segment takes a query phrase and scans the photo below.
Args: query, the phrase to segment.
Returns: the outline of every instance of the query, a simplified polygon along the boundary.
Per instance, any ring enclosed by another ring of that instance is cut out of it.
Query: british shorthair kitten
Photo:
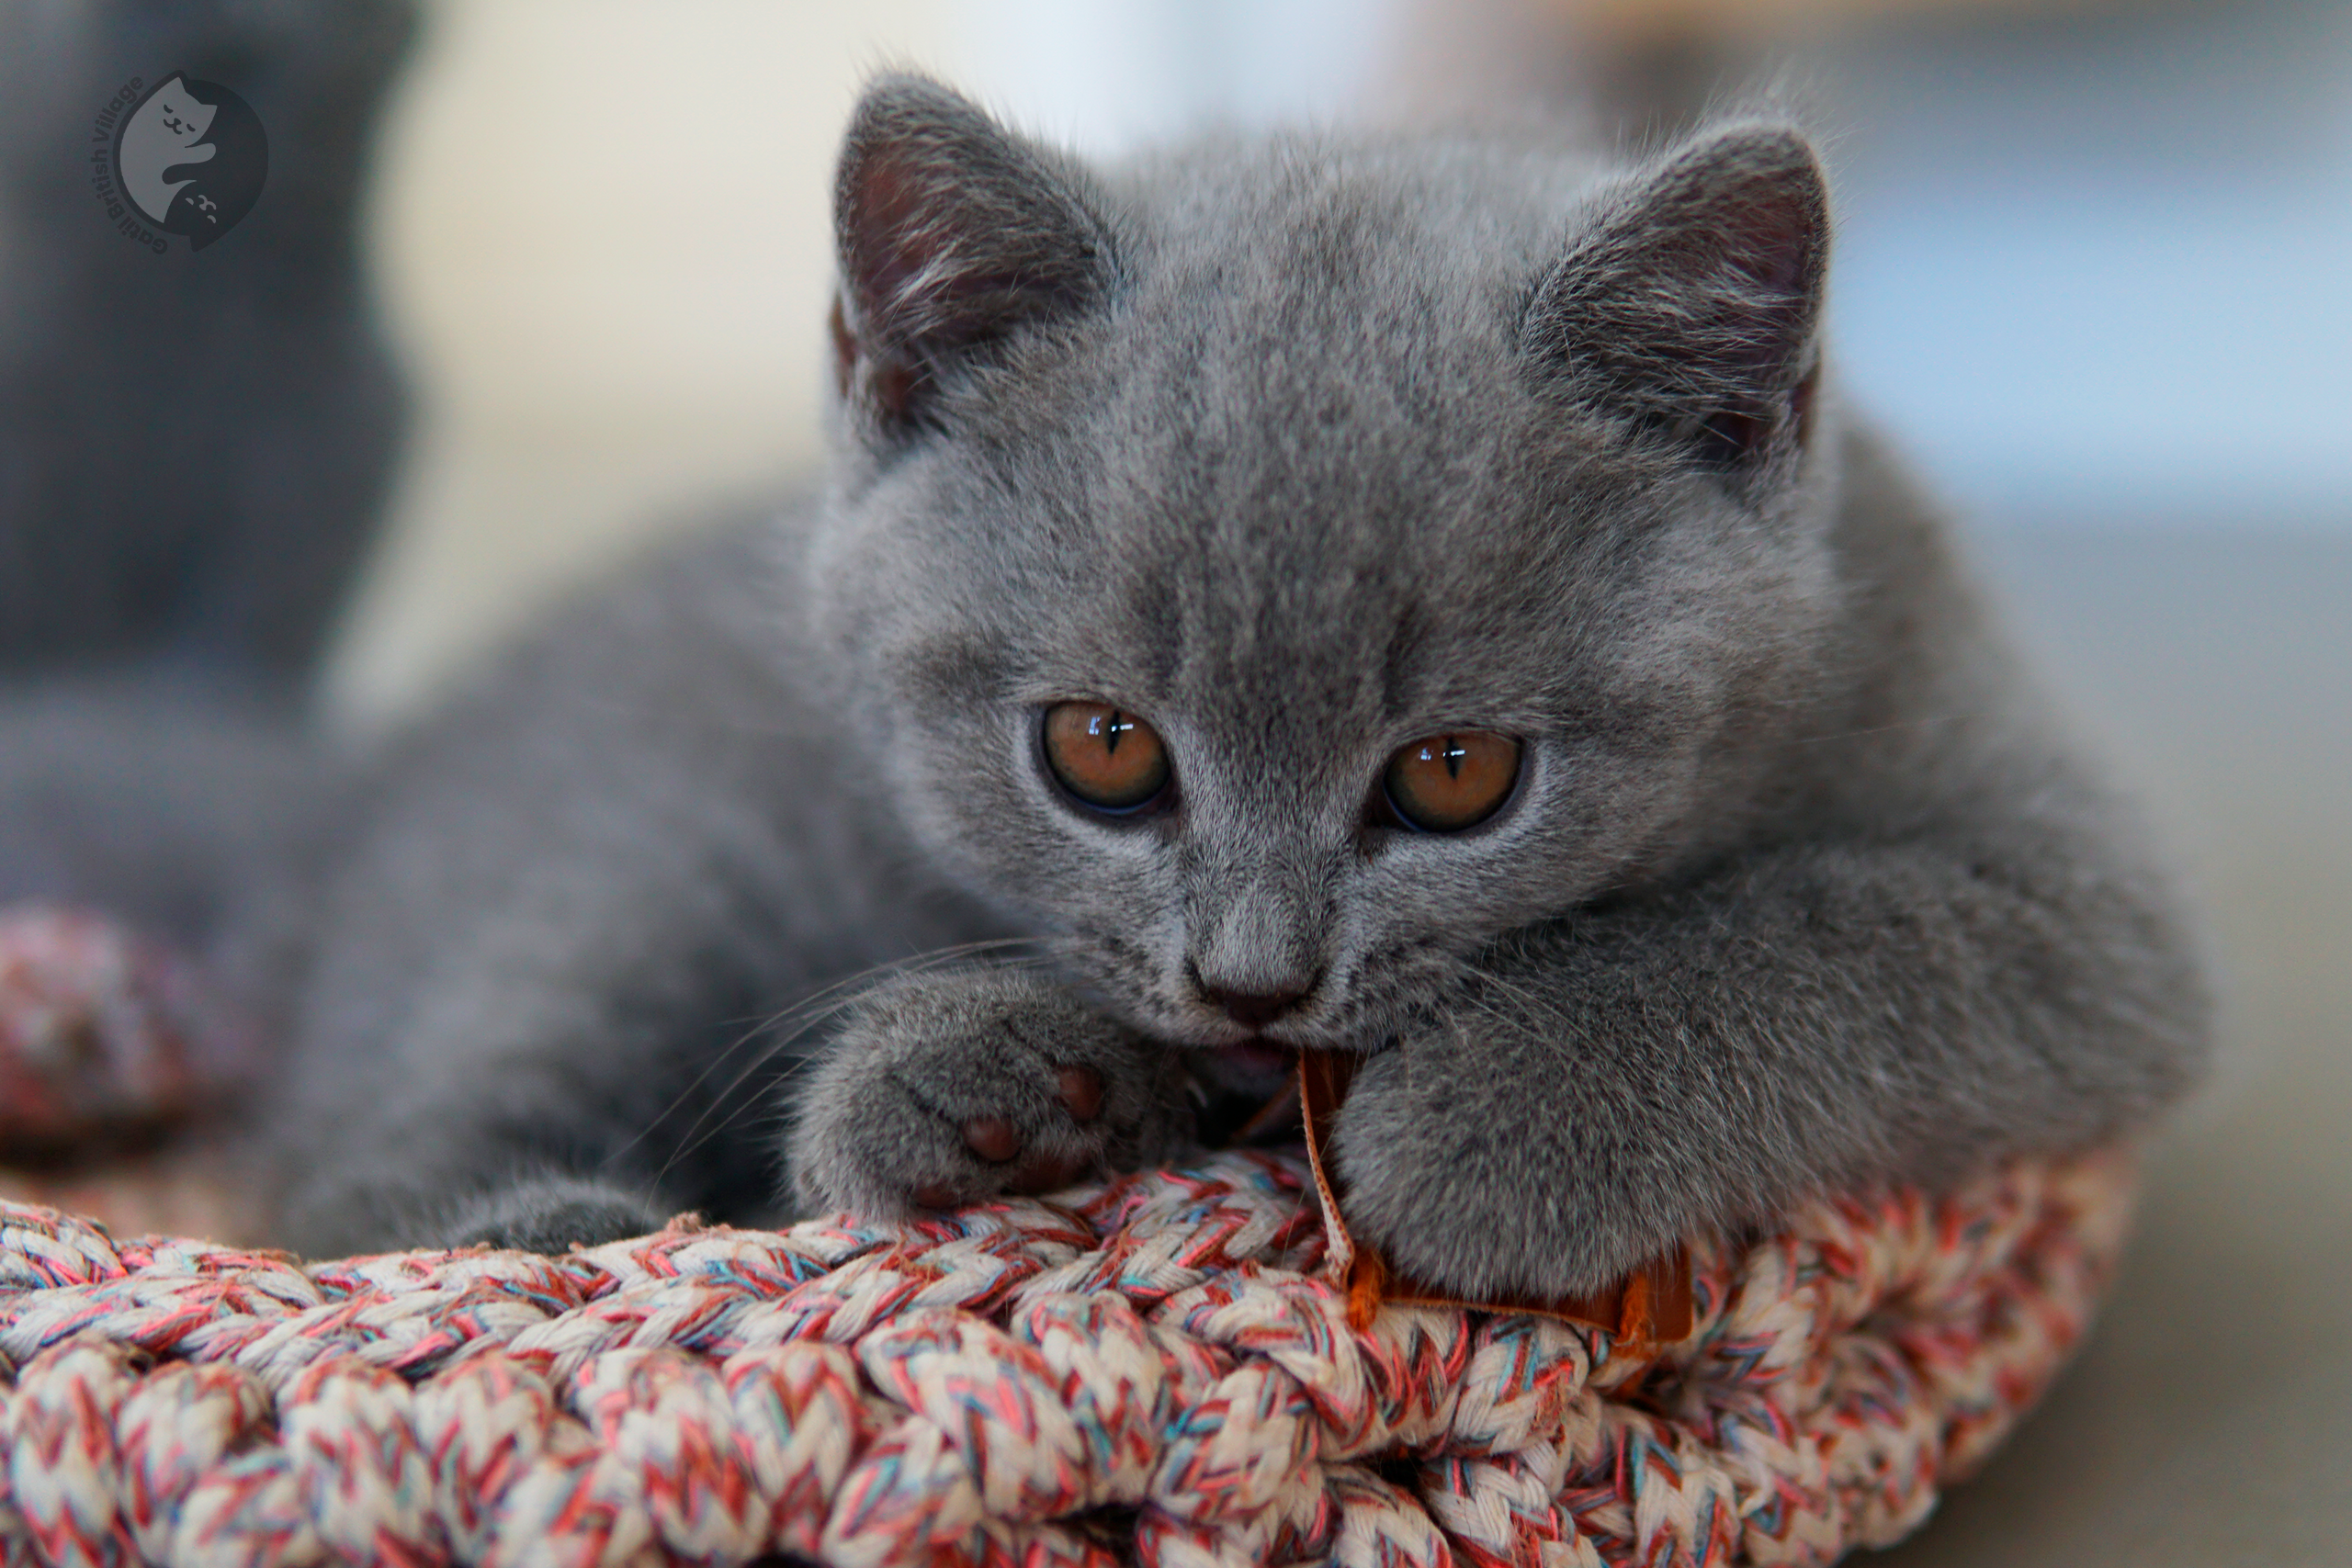
[[[329,886],[284,1104],[294,1240],[315,1250],[474,1238],[547,1248],[640,1231],[685,1206],[743,1218],[839,1208],[888,1215],[1184,1156],[1216,1100],[1270,1093],[1293,1050],[1362,1054],[1334,1145],[1353,1229],[1410,1274],[1461,1293],[1553,1293],[1600,1285],[1693,1233],[1759,1223],[1810,1190],[1901,1178],[1938,1183],[2012,1153],[2113,1137],[2184,1090],[2206,1056],[2206,1012],[2188,946],[2134,832],[2040,704],[1949,551],[1942,522],[1842,401],[1821,338],[1831,218],[1821,167],[1799,131],[1770,118],[1729,118],[1630,162],[1528,135],[1221,140],[1101,169],[1022,138],[931,81],[889,75],[857,107],[839,167],[833,457],[820,496],[675,551],[530,640],[387,763]]]

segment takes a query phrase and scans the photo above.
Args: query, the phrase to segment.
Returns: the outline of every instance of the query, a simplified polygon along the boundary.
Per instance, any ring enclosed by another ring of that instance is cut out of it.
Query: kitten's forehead
[[[1228,149],[1211,145],[1153,167],[1134,184],[1121,224],[1129,263],[1119,288],[1125,343],[1140,352],[1137,369],[1211,374],[1210,390],[1301,400],[1297,419],[1381,413],[1380,400],[1411,405],[1462,387],[1464,375],[1500,368],[1529,290],[1559,252],[1576,180],[1555,169],[1552,190],[1533,191],[1501,155],[1385,160],[1377,148],[1332,147],[1294,138]]]
[[[1466,705],[1514,660],[1511,623],[1539,620],[1548,543],[1532,518],[1552,498],[1527,481],[1530,452],[1564,434],[1539,428],[1515,343],[1519,306],[1565,229],[1569,175],[1532,198],[1523,171],[1497,172],[1466,153],[1460,169],[1287,143],[1255,148],[1236,163],[1199,154],[1141,183],[1151,204],[1129,214],[1137,253],[1091,374],[1079,446],[1091,460],[1065,477],[1089,492],[1074,508],[1089,518],[1127,647],[1105,650],[1185,706],[1280,728],[1295,707],[1321,728],[1398,722],[1434,705]]]
[[[1298,132],[1247,140],[1206,141],[1161,152],[1105,175],[1119,200],[1121,231],[1162,252],[1253,255],[1275,261],[1302,254],[1369,259],[1422,249],[1458,260],[1474,256],[1539,264],[1555,257],[1583,200],[1606,173],[1601,162],[1570,146],[1489,138],[1397,141],[1339,141]],[[1345,279],[1329,273],[1297,280],[1328,288]]]

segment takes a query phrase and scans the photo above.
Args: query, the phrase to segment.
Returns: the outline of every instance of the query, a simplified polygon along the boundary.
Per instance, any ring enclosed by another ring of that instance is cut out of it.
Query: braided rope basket
[[[1390,1303],[1366,1314],[1326,1278],[1329,1239],[1304,1156],[1250,1152],[908,1224],[812,1222],[775,1234],[675,1223],[656,1235],[554,1258],[484,1251],[406,1253],[324,1263],[175,1238],[117,1241],[102,1225],[33,1204],[0,1204],[1,1563],[636,1563],[746,1561],[775,1552],[834,1563],[1815,1563],[1901,1536],[2004,1437],[2075,1344],[2117,1258],[2132,1188],[2132,1161],[2118,1151],[2014,1165],[1942,1196],[1895,1192],[1810,1203],[1767,1239],[1691,1247],[1690,1333],[1657,1345],[1538,1314]]]

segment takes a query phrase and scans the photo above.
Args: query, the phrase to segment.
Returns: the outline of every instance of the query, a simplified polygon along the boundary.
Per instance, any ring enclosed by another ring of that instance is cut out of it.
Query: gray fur
[[[2003,648],[1928,506],[1839,401],[1817,349],[1827,211],[1812,154],[1786,126],[1734,120],[1638,164],[1514,138],[1227,141],[1093,173],[998,130],[943,88],[890,77],[860,106],[843,160],[836,450],[826,493],[761,526],[717,533],[546,631],[393,761],[331,892],[292,1096],[299,1241],[331,1247],[449,1234],[534,1235],[591,1179],[611,1206],[578,1240],[679,1203],[760,1215],[787,1164],[804,1202],[881,1211],[1025,1183],[1041,1168],[1160,1158],[1190,1124],[1179,1072],[1213,1086],[1250,1040],[1367,1054],[1338,1134],[1353,1224],[1410,1271],[1470,1293],[1591,1287],[1687,1234],[1753,1224],[1822,1185],[1951,1177],[2011,1152],[2096,1141],[2136,1124],[2193,1081],[2206,1051],[2204,1000],[2165,891],[2115,801],[2082,769]],[[1174,759],[1175,809],[1116,822],[1084,815],[1040,771],[1038,713],[1070,697],[1111,701],[1157,726]],[[1490,821],[1454,836],[1413,834],[1366,814],[1387,755],[1450,727],[1500,729],[1526,743],[1520,789]],[[1211,992],[1306,992],[1262,1031],[1234,1021]],[[1082,1119],[1055,1075],[1082,1062],[1103,1078],[1102,1109]],[[1014,1125],[1021,1158],[983,1158],[982,1119]]]

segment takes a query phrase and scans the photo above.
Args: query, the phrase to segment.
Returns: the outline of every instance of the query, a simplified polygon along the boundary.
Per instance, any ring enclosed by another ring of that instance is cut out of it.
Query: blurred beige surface
[[[478,0],[446,5],[392,123],[374,232],[387,300],[424,394],[424,415],[391,541],[336,667],[335,700],[361,726],[394,716],[528,607],[646,533],[805,468],[813,458],[826,273],[825,189],[833,142],[862,70],[886,58],[915,59],[960,75],[975,13],[948,0],[886,0],[856,11],[739,0]],[[2201,882],[2225,980],[2229,1063],[2220,1084],[2170,1134],[2156,1162],[2138,1248],[2098,1338],[2041,1417],[1893,1562],[1909,1565],[2336,1563],[2352,1554],[2352,640],[2340,617],[2352,597],[2352,539],[2265,532],[2254,519],[2244,533],[2160,537],[2063,529],[1985,536],[1986,561],[2085,716],[2124,759]]]
[[[419,393],[420,417],[388,541],[330,679],[336,710],[365,727],[389,719],[528,608],[651,530],[689,521],[712,502],[765,488],[810,463],[816,450],[820,338],[830,281],[829,186],[832,152],[862,77],[877,64],[904,61],[952,71],[957,51],[946,0],[874,0],[856,7],[742,0],[428,0],[427,34],[387,123],[369,235],[381,296]]]

